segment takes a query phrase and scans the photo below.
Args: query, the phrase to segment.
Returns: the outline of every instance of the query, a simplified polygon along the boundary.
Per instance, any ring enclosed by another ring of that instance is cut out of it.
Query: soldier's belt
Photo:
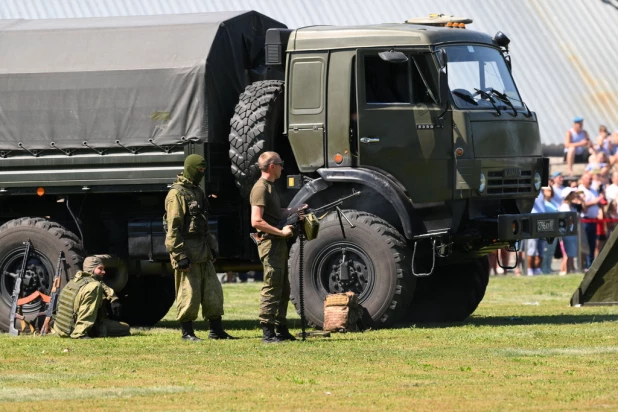
[[[260,243],[260,242],[264,240],[284,239],[286,238],[266,233],[250,233],[249,235],[252,240],[256,245]]]

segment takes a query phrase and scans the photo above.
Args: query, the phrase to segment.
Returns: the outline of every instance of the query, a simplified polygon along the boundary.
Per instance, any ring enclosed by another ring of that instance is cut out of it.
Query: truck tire
[[[324,321],[324,300],[327,294],[353,291],[359,295],[360,302],[371,318],[371,327],[383,327],[391,325],[404,315],[411,298],[415,281],[410,273],[410,253],[402,236],[396,229],[382,219],[372,214],[354,210],[346,210],[345,214],[356,227],[352,228],[344,221],[345,239],[342,235],[340,224],[336,213],[330,212],[321,222],[318,238],[304,243],[304,302],[306,318],[310,324],[322,328]],[[291,290],[291,299],[300,314],[300,308],[298,267],[299,269],[299,244],[298,239],[290,250],[289,267]],[[346,248],[350,280],[346,282],[338,278],[342,255],[342,247]]]
[[[166,315],[174,302],[175,296],[174,276],[162,276],[151,275],[138,277],[133,276],[129,278],[126,286],[118,296],[123,304],[122,313],[120,320],[127,323],[131,326],[153,326]]]
[[[240,96],[239,101],[235,108],[233,117],[230,123],[231,129],[229,136],[231,169],[235,179],[236,185],[244,198],[248,198],[253,185],[259,178],[260,172],[257,166],[257,161],[261,153],[265,151],[275,150],[276,135],[281,134],[284,109],[283,82],[274,80],[256,82],[248,86]]]
[[[29,285],[22,283],[24,297],[38,291],[49,296],[60,252],[64,253],[65,260],[64,275],[60,278],[62,286],[80,270],[84,254],[80,241],[74,234],[57,223],[41,218],[33,218],[27,217],[9,221],[0,227],[0,331],[8,331],[11,297],[15,280],[4,272],[19,273],[26,246],[22,243],[30,239],[32,246],[27,266],[27,275],[30,280]],[[46,304],[38,298],[22,307],[25,318],[30,321],[36,318],[38,313],[46,310]]]
[[[414,295],[408,312],[410,321],[422,323],[435,322],[455,322],[464,320],[475,311],[484,296],[489,279],[489,266],[488,259],[486,256],[470,262],[448,265],[436,268],[435,272],[428,277],[418,278]]]

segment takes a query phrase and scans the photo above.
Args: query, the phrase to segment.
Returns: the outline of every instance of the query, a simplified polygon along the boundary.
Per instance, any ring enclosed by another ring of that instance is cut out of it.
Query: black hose
[[[69,196],[66,196],[66,200],[65,202],[68,210],[76,225],[80,235],[81,242],[82,248],[84,248],[85,250],[84,239],[83,234],[79,222],[72,211],[69,205]]]

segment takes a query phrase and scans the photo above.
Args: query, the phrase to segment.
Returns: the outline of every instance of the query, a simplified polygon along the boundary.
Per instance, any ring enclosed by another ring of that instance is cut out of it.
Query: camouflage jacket
[[[180,174],[167,195],[165,202],[167,230],[165,242],[166,248],[170,255],[172,265],[176,270],[178,261],[188,258],[191,263],[203,263],[213,259],[211,249],[217,249],[214,240],[210,233],[208,225],[208,203],[204,193],[200,187],[193,184]]]
[[[57,310],[56,317],[66,313],[69,317],[73,319],[73,327],[68,335],[69,330],[63,331],[59,326],[60,319],[55,318],[55,324],[54,329],[59,336],[64,337],[78,338],[86,336],[101,315],[101,306],[104,298],[110,298],[109,292],[115,297],[112,289],[108,287],[97,277],[87,272],[79,271],[71,281],[76,283],[83,278],[91,278],[92,280],[77,290],[73,301],[65,301],[62,294],[67,292],[70,288],[65,287],[61,293]]]

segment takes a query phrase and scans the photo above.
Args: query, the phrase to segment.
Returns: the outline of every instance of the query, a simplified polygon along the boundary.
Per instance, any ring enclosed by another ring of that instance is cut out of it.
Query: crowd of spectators
[[[599,133],[594,140],[590,139],[587,132],[583,129],[583,119],[577,116],[573,121],[573,128],[565,133],[565,160],[567,164],[566,175],[559,171],[552,173],[549,186],[543,188],[534,204],[533,213],[547,213],[559,211],[574,211],[578,213],[582,222],[578,240],[577,236],[562,237],[549,244],[543,239],[527,240],[519,255],[519,262],[526,262],[526,271],[529,276],[553,273],[552,266],[553,259],[560,259],[560,276],[575,271],[575,258],[579,260],[581,270],[587,270],[606,242],[618,219],[618,131],[611,134],[606,126],[599,126]],[[509,253],[502,249],[499,258],[497,252],[490,257],[490,269],[496,274],[506,273],[498,263],[506,266],[513,260]],[[579,177],[573,176],[573,163],[587,163],[583,174]],[[514,268],[515,275],[522,274],[522,269],[518,266]],[[577,256],[579,242],[581,256]]]

